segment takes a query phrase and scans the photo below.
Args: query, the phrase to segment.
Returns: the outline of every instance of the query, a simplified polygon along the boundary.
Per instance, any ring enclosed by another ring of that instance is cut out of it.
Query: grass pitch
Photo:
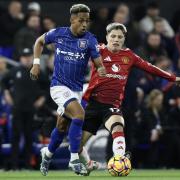
[[[111,177],[107,171],[98,171],[92,172],[90,176],[86,177],[80,176],[75,175],[73,172],[69,171],[51,171],[50,169],[48,176],[42,176],[39,171],[11,171],[3,172],[5,171],[0,171],[0,180],[110,180],[114,179],[129,180],[180,180],[180,170],[134,170],[126,177]]]

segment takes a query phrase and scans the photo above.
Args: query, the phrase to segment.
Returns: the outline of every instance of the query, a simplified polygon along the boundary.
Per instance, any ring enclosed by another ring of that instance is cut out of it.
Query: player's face
[[[108,47],[110,51],[114,52],[118,52],[122,47],[124,43],[125,39],[124,35],[122,31],[118,29],[119,30],[113,30],[106,36],[107,42],[107,47]]]
[[[71,24],[72,30],[75,35],[83,35],[87,30],[89,23],[89,13],[79,13],[76,15],[72,15],[71,20]]]

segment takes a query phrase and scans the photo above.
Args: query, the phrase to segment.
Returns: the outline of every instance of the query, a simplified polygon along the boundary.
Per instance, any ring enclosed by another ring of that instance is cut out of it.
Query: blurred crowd
[[[0,7],[0,113],[0,152],[0,168],[11,169],[18,169],[20,165],[28,169],[36,166],[37,161],[33,154],[33,143],[39,143],[44,144],[48,143],[51,131],[56,124],[56,106],[51,99],[49,93],[49,86],[53,68],[53,47],[49,46],[44,50],[42,58],[42,71],[41,76],[38,81],[31,81],[29,75],[29,70],[32,65],[33,59],[33,46],[36,38],[46,32],[58,26],[52,17],[44,16],[40,4],[36,2],[31,2],[27,5],[25,13],[22,10],[22,5],[20,1],[13,0],[9,4],[6,10]],[[180,168],[180,88],[164,79],[151,75],[134,68],[130,75],[126,89],[126,94],[122,109],[126,124],[125,133],[127,140],[127,149],[131,151],[133,156],[132,162],[135,168]],[[143,58],[158,67],[166,71],[180,76],[180,19],[180,10],[176,12],[170,21],[161,16],[160,8],[156,2],[152,2],[147,5],[145,15],[137,14],[131,14],[132,11],[128,4],[122,3],[117,7],[113,9],[101,6],[97,11],[92,11],[92,20],[90,24],[90,32],[94,33],[100,43],[106,43],[106,34],[105,27],[111,22],[118,22],[123,24],[127,27],[126,46]],[[109,136],[107,148],[107,159],[111,157],[112,153],[111,146],[112,140]],[[89,79],[89,70],[87,70],[87,75],[85,83],[87,84]],[[6,147],[9,143],[11,147],[9,152]]]

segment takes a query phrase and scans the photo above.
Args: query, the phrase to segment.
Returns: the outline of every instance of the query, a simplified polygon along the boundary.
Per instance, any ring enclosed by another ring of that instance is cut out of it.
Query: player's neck
[[[123,48],[122,48],[118,50],[114,50],[107,46],[108,51],[110,51],[110,52],[115,54],[120,52]]]
[[[75,32],[77,31],[73,30],[72,26],[70,26],[70,30],[73,36],[78,37],[79,35]]]

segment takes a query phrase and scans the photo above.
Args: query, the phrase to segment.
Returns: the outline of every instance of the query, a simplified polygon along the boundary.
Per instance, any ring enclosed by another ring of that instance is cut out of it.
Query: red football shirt
[[[133,66],[137,67],[145,71],[150,73],[164,78],[170,81],[175,81],[176,78],[175,75],[171,74],[160,69],[154,66],[146,61],[142,59],[131,51],[131,50],[127,48],[123,50],[121,50],[117,53],[113,53],[108,50],[107,47],[105,47],[100,49],[101,57],[102,55],[102,60],[107,72],[106,77],[99,77],[94,65],[92,65],[92,72],[91,77],[88,88],[83,97],[83,99],[87,100],[88,101],[90,97],[95,100],[102,103],[109,104],[110,104],[117,108],[121,106],[124,95],[125,88],[130,71]]]

